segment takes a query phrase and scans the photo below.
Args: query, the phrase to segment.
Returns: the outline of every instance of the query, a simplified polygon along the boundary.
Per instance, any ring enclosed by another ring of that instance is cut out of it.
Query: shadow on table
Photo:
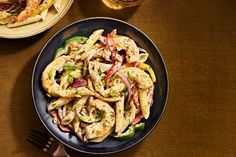
[[[47,155],[42,152],[42,154],[39,150],[37,155],[34,153],[38,151],[34,146],[30,144],[25,140],[27,136],[31,129],[38,130],[42,132],[46,132],[46,130],[43,125],[40,121],[35,110],[32,99],[31,92],[31,78],[34,65],[34,64],[36,60],[36,56],[35,56],[30,59],[30,60],[24,67],[19,74],[17,78],[14,86],[11,93],[11,104],[9,112],[9,117],[12,124],[11,124],[14,137],[17,148],[16,152],[20,152],[30,157],[35,156],[40,156],[44,155],[46,156]]]
[[[20,39],[8,39],[0,38],[0,55],[4,55],[8,54],[17,53],[22,51],[28,47],[34,44],[35,43],[36,43],[45,35],[47,31],[43,32],[37,35],[31,37]],[[12,44],[9,44],[10,43]]]
[[[128,19],[134,14],[138,7],[124,8],[126,9],[117,10],[109,9],[109,8],[105,6],[101,0],[77,0],[78,2],[76,3],[78,6],[80,10],[84,17],[92,17],[99,16],[110,17],[117,18],[122,20],[126,20]]]

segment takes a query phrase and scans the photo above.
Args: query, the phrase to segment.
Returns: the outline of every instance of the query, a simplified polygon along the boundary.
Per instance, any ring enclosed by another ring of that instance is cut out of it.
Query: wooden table
[[[74,21],[93,16],[106,16],[118,18],[128,22],[138,27],[150,37],[158,46],[162,54],[167,65],[170,82],[170,89],[168,103],[163,118],[155,129],[145,140],[133,147],[123,152],[111,155],[109,156],[159,157],[174,157],[223,156],[232,157],[236,156],[236,52],[236,0],[173,0],[169,1],[163,0],[144,0],[144,2],[139,8],[132,8],[118,11],[108,10],[99,0],[75,0],[74,4],[66,15],[53,27],[45,32],[30,38],[14,40],[0,39],[0,114],[0,156],[3,157],[41,157],[48,156],[24,140],[31,129],[42,131],[46,131],[44,127],[41,123],[35,111],[31,96],[31,77],[34,64],[39,53],[44,44],[58,31],[68,24]],[[68,150],[72,156],[91,156]]]

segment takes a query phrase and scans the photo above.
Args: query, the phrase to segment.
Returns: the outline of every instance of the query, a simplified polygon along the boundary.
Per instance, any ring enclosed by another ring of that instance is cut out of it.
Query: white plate
[[[74,0],[62,0],[61,3],[61,8],[59,12],[57,13],[55,10],[51,9],[50,10],[47,15],[45,20],[35,23],[27,25],[14,28],[7,28],[6,25],[0,25],[0,37],[3,38],[10,38],[12,39],[29,37],[40,33],[48,29],[57,23],[66,13],[68,11]]]

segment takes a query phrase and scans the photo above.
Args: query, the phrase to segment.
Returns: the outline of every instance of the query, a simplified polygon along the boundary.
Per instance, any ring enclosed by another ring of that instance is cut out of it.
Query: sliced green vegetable
[[[125,132],[118,135],[115,135],[111,134],[111,136],[119,140],[125,140],[129,139],[133,137],[135,133],[135,129],[134,126],[130,126],[126,132],[125,130]]]
[[[65,41],[64,47],[62,47],[58,48],[55,54],[55,57],[53,58],[56,58],[64,54],[68,54],[69,46],[72,44],[77,43],[77,44],[81,43],[81,44],[86,42],[88,38],[86,37],[79,36],[75,36],[75,37],[70,38]]]
[[[72,44],[75,43],[85,43],[86,42],[88,38],[86,37],[79,36],[75,36],[75,37],[70,38],[65,41],[65,43],[64,47],[67,48]]]
[[[79,119],[84,122],[87,123],[91,123],[95,122],[95,121],[94,117],[90,116],[80,116]]]
[[[74,78],[77,79],[81,77],[82,75],[80,70],[77,70],[70,72],[69,75]]]
[[[101,82],[102,86],[105,87],[105,81],[104,78]]]
[[[74,71],[75,70],[75,66],[67,63],[66,62],[63,66],[63,69],[68,72]]]
[[[139,123],[134,125],[135,131],[140,131],[144,129],[145,125],[143,122],[141,122]]]
[[[74,109],[77,111],[79,111],[85,106],[82,104],[78,103],[74,105],[73,108]]]
[[[52,96],[48,93],[46,93],[47,97],[52,98]]]
[[[95,110],[95,113],[91,114],[93,115],[85,116],[81,116],[79,117],[81,121],[88,123],[98,122],[99,121],[104,118],[105,114],[105,111],[101,110]]]
[[[74,78],[70,76],[69,75],[67,79],[68,83],[72,83],[74,79]]]
[[[67,51],[64,47],[60,47],[60,49],[59,47],[55,53],[55,57],[53,58],[57,58],[62,55],[66,53]]]
[[[82,74],[85,78],[88,74],[88,69],[85,67],[83,67],[82,70]]]

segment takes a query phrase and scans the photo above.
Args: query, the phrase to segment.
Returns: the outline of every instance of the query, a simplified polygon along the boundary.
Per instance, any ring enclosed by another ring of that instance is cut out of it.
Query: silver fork
[[[51,136],[34,130],[31,130],[31,131],[27,137],[26,140],[41,150],[45,152],[54,157],[70,157],[67,153],[64,147],[64,145],[57,140]]]

